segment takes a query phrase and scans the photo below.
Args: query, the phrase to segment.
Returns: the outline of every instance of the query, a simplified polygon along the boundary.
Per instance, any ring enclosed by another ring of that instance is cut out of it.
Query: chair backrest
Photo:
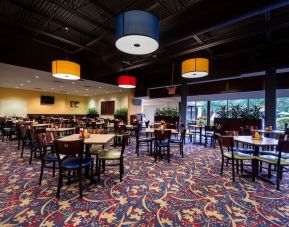
[[[213,132],[215,135],[216,130],[216,126],[211,126],[207,125],[206,127],[205,125],[205,133],[209,132]]]
[[[239,136],[240,135],[239,131],[225,131],[225,135],[228,136]]]
[[[157,130],[153,131],[155,132],[155,139],[159,141],[161,140],[165,141],[168,140],[169,142],[171,135],[171,130]]]
[[[65,155],[78,155],[81,159],[82,157],[84,148],[84,144],[83,140],[79,139],[79,140],[68,141],[54,140],[54,146],[58,157],[60,157],[60,154]]]
[[[149,120],[145,122],[146,129],[147,128],[148,128],[150,121]]]
[[[234,157],[233,147],[234,145],[234,140],[233,136],[218,136],[218,142],[219,140],[220,149],[223,156],[224,154],[224,149],[228,150],[226,151],[231,151],[232,157],[233,159]]]
[[[186,128],[185,127],[181,127],[180,130],[181,140],[184,141],[185,140],[186,132]]]
[[[246,136],[252,135],[251,134],[251,128],[249,127],[243,127],[239,128],[241,129],[241,135]]]
[[[41,147],[46,147],[50,144],[49,143],[46,133],[39,133],[38,135],[37,133],[37,138],[38,142]]]
[[[114,129],[115,127],[115,133],[118,134],[125,134],[126,130],[126,125],[115,125]]]
[[[284,153],[289,153],[289,140],[278,140],[278,144],[276,150],[277,148],[277,152],[278,150],[281,156],[281,152]]]
[[[137,141],[139,138],[139,134],[140,130],[139,127],[134,127],[134,128],[136,139]]]
[[[125,147],[128,142],[128,135],[124,135],[122,138],[121,149],[121,156],[122,158],[125,150]]]

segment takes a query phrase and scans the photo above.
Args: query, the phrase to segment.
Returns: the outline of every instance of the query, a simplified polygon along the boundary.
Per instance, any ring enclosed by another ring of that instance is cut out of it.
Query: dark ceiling
[[[182,83],[180,65],[183,60],[193,57],[207,57],[210,61],[210,74],[204,80],[235,76],[248,72],[288,66],[289,52],[289,1],[243,0],[228,1],[196,0],[0,0],[0,38],[1,42],[0,61],[6,63],[43,70],[50,71],[52,60],[66,58],[80,63],[82,70],[82,78],[116,84],[118,75],[122,73],[127,73],[136,75],[138,81],[136,93],[139,97],[147,94],[147,88],[171,85],[172,69],[172,64],[175,63],[174,78],[174,84]],[[115,48],[114,24],[115,16],[120,12],[133,9],[146,10],[156,15],[160,20],[161,29],[160,36],[160,48],[152,54],[141,56],[135,56],[122,53]],[[203,79],[187,79],[187,82],[199,81]]]

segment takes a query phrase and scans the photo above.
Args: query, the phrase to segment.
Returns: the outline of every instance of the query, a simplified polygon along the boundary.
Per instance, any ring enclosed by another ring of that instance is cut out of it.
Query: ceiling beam
[[[49,2],[53,3],[55,5],[60,7],[64,9],[70,13],[77,16],[78,17],[84,20],[85,20],[93,25],[96,25],[107,32],[113,32],[113,29],[108,28],[101,23],[100,23],[97,21],[77,10],[72,9],[72,8],[67,5],[62,3],[57,0],[49,0]]]
[[[34,9],[32,10],[28,7],[20,3],[15,1],[16,0],[10,0],[10,3],[24,10],[28,11],[33,14],[37,15],[43,18],[44,19],[48,20],[59,26],[64,27],[69,27],[69,29],[71,29],[79,33],[83,34],[88,37],[92,38],[96,38],[94,36],[90,36],[92,35],[86,33],[86,31],[80,30],[67,24],[63,24],[63,22],[61,22],[55,18],[55,16],[48,18],[48,16]],[[55,15],[54,13],[53,15]]]
[[[166,57],[161,57],[162,61],[163,61],[174,58],[193,53],[209,48],[228,43],[233,42],[247,38],[248,38],[264,33],[266,33],[267,29],[268,28],[261,28],[263,29],[256,30],[239,35],[213,42],[188,49],[168,55],[164,56]],[[145,66],[159,62],[160,61],[154,60],[156,61],[145,62],[125,68],[124,67],[124,71],[126,70],[130,70]],[[287,27],[289,26],[289,21],[287,21],[280,24],[278,24],[270,26],[270,30],[274,30]]]
[[[82,48],[82,47],[95,54],[98,56],[99,56],[99,53],[80,44],[66,39],[49,33],[32,27],[25,25],[16,23],[11,21],[12,20],[7,20],[5,17],[1,16],[0,17],[0,21],[2,21],[5,23],[12,25],[16,27],[19,27],[26,30],[32,31],[45,36],[62,42],[73,46],[75,47]]]
[[[235,24],[236,23],[250,18],[256,16],[261,15],[269,11],[270,11],[287,6],[289,5],[289,1],[278,1],[276,4],[276,2],[268,6],[257,9],[246,13],[242,15],[235,18],[230,19],[207,28],[197,32],[193,32],[193,33],[181,38],[176,40],[172,42],[170,42],[162,46],[162,48],[168,47],[169,46],[174,45],[187,40],[193,38],[194,35],[199,35],[219,29],[229,25]]]

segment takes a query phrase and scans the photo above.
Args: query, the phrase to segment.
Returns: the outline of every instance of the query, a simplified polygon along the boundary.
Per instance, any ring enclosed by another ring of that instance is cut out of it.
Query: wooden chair
[[[59,169],[59,178],[57,190],[57,195],[58,199],[60,196],[60,191],[63,184],[63,177],[67,177],[69,179],[71,178],[70,173],[70,171],[76,171],[79,182],[79,192],[81,198],[82,196],[82,190],[83,192],[82,185],[82,170],[85,169],[89,169],[90,167],[91,172],[91,174],[90,179],[92,184],[93,170],[93,158],[92,158],[88,156],[84,157],[84,145],[83,140],[66,141],[56,140],[55,139],[54,144],[54,145],[56,152]],[[62,158],[62,155],[66,156],[64,157],[66,158]],[[65,175],[65,173],[66,172],[69,174]]]
[[[39,185],[41,185],[43,174],[44,168],[52,169],[53,171],[53,177],[55,176],[55,172],[57,159],[56,152],[55,154],[53,144],[54,136],[51,132],[47,132],[45,133],[41,133],[37,134],[38,143],[39,143],[41,151],[41,170],[39,180]]]
[[[277,172],[276,173],[276,189],[279,190],[280,188],[280,180],[282,180],[282,173],[285,172],[289,172],[289,141],[287,140],[279,140],[278,143],[276,150],[277,150],[278,155],[261,155],[255,158],[262,163],[264,162],[268,164],[268,167],[266,167],[258,165],[258,167],[268,169],[268,177],[271,177],[271,171]],[[272,165],[276,166],[276,169],[271,169]]]
[[[147,146],[148,150],[150,153],[151,155],[152,153],[152,138],[144,137],[146,138],[140,137],[139,132],[140,134],[140,130],[139,127],[135,127],[134,130],[135,130],[136,142],[136,153],[138,157],[139,155],[139,147],[142,146]]]
[[[98,172],[97,170],[98,176],[98,182],[100,179],[100,175],[101,165],[103,168],[103,173],[105,170],[105,166],[119,166],[120,176],[120,181],[122,181],[122,179],[124,172],[124,157],[125,147],[128,141],[128,135],[124,135],[121,139],[121,152],[117,151],[110,150],[104,151],[103,152],[99,154],[98,159]],[[106,164],[107,159],[108,160],[111,161],[118,161],[117,163],[113,162],[115,163]]]
[[[240,152],[236,149],[234,149],[234,140],[232,136],[218,136],[218,141],[220,146],[222,162],[221,165],[221,175],[223,174],[223,170],[225,159],[229,160],[228,161],[228,164],[231,164],[232,168],[232,179],[234,183],[235,181],[235,166],[238,174],[239,170],[239,162],[237,161],[251,161],[251,165],[252,169],[254,168],[253,161],[255,158],[254,156],[250,155]],[[254,182],[255,178],[255,171],[252,171],[252,179]],[[241,172],[243,172],[243,166],[249,166],[247,165],[242,165],[241,168]]]
[[[206,147],[208,142],[208,139],[210,139],[211,147],[212,145],[215,149],[215,144],[216,130],[216,126],[205,126],[204,130],[204,134],[200,135],[203,137],[201,138],[205,138],[205,142],[204,146]]]
[[[170,139],[170,143],[176,145],[178,145],[180,150],[180,154],[182,157],[183,159],[183,147],[185,143],[186,129],[187,128],[182,127],[180,130],[180,138],[172,139]]]
[[[162,157],[162,151],[166,148],[168,159],[169,164],[170,162],[170,146],[171,130],[155,130],[155,148],[154,150],[155,160],[156,163],[158,155],[161,159]]]

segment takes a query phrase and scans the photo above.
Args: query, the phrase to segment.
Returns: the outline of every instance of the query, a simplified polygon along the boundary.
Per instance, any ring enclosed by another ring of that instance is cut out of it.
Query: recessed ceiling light
[[[20,84],[20,86],[24,86],[24,84]]]
[[[102,87],[99,87],[100,90]]]
[[[27,83],[31,83],[31,81],[29,80],[27,80]]]
[[[85,89],[87,91],[90,89]]]
[[[40,77],[36,75],[35,78],[39,78]]]
[[[52,90],[54,90],[54,88],[49,88]]]
[[[109,92],[104,92],[107,94],[109,94]]]
[[[15,87],[16,89],[20,87]]]

